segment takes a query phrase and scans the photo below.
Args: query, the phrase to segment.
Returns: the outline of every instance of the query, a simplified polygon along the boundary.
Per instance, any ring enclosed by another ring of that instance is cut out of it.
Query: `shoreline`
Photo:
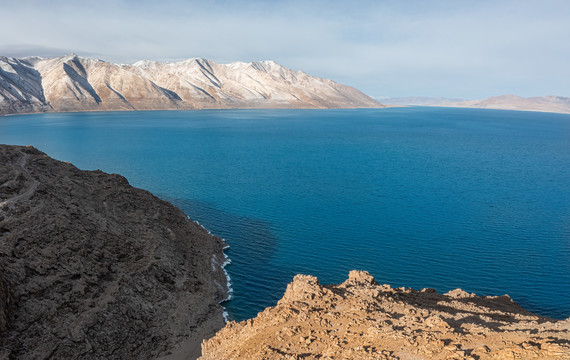
[[[398,105],[384,104],[388,107],[396,107],[415,108],[419,107],[436,108],[466,109],[487,110],[515,111],[520,112],[527,112],[546,113],[559,114],[570,115],[570,111],[563,112],[559,111],[550,110],[528,109],[515,109],[511,108],[489,107],[460,106],[436,105]]]
[[[0,118],[7,117],[23,116],[43,114],[65,114],[118,113],[141,112],[161,112],[165,111],[170,112],[199,111],[222,110],[355,110],[378,109],[405,108],[428,108],[451,109],[495,110],[506,111],[542,113],[553,114],[570,115],[570,111],[565,112],[550,110],[528,109],[516,109],[493,107],[495,108],[485,107],[453,106],[439,105],[409,105],[387,104],[381,103],[382,106],[374,107],[282,107],[278,106],[274,107],[270,106],[266,107],[223,107],[175,109],[124,109],[102,110],[83,110],[61,111],[42,111],[32,112],[10,113],[0,113]]]
[[[222,253],[224,256],[224,262],[220,266],[225,275],[226,279],[226,284],[227,294],[226,298],[219,301],[219,303],[223,309],[223,314],[224,322],[227,324],[229,320],[228,319],[229,315],[226,308],[222,304],[233,299],[233,291],[231,279],[226,269],[227,265],[231,264],[231,260],[225,252],[225,250],[229,249],[230,247],[227,242],[224,238],[220,238],[224,245],[222,249]],[[196,220],[192,220],[188,215],[188,219],[192,221],[206,231],[209,235],[216,236],[209,230],[202,225]]]
[[[87,113],[111,113],[116,112],[120,113],[137,112],[147,112],[170,111],[174,112],[189,111],[218,110],[343,110],[366,109],[379,109],[404,107],[408,106],[396,105],[380,104],[380,106],[374,107],[296,107],[278,106],[256,107],[222,107],[186,108],[146,109],[124,109],[102,110],[97,109],[93,110],[81,110],[59,111],[46,111],[28,112],[6,113],[0,113],[0,117],[20,116],[42,114],[64,114]]]

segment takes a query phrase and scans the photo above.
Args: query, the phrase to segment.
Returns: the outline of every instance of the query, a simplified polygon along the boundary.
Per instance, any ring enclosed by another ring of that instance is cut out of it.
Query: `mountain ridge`
[[[250,108],[375,108],[384,106],[356,89],[333,81],[312,76],[298,70],[291,70],[270,60],[221,64],[202,58],[191,58],[176,62],[164,63],[145,59],[131,64],[116,64],[102,60],[91,59],[71,54],[54,58],[29,57],[23,58],[0,57],[0,114],[28,113],[35,112],[159,110]]]

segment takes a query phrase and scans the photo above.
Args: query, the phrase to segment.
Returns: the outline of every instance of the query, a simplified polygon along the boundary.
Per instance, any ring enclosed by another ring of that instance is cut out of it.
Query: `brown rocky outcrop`
[[[82,171],[70,164],[54,160],[32,147],[0,145],[0,358],[52,359],[147,359],[169,354],[183,344],[191,350],[192,341],[199,346],[201,340],[223,326],[222,308],[218,303],[227,296],[227,281],[222,268],[224,243],[190,220],[177,208],[145,191],[131,187],[124,177],[99,171]]]
[[[202,343],[203,360],[227,359],[468,359],[570,359],[570,320],[556,320],[536,315],[525,310],[506,296],[493,297],[477,296],[458,289],[445,294],[439,294],[433,289],[414,290],[380,285],[366,272],[351,271],[348,280],[338,285],[321,285],[314,276],[297,275],[277,305],[258,314],[256,318],[238,323],[230,322],[213,338]]]

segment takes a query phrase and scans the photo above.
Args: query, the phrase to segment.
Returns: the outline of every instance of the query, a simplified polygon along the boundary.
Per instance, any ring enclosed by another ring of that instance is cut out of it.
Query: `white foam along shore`
[[[233,289],[231,285],[231,279],[226,269],[227,265],[231,264],[231,259],[223,252],[224,257],[224,261],[221,265],[221,268],[225,275],[227,282],[226,286],[227,290],[227,297],[219,302],[221,304],[227,301],[230,301],[233,297]],[[225,307],[222,304],[223,311],[223,317],[226,324],[229,319],[229,315]],[[188,215],[188,219],[192,221],[199,226],[205,230],[209,235],[214,235],[196,220],[192,220]],[[221,238],[224,244],[223,249],[224,251],[230,248],[225,239]]]

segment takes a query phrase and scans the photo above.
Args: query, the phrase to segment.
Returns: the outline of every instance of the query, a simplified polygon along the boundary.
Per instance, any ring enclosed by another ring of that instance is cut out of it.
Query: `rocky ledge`
[[[314,276],[297,275],[277,305],[258,314],[257,318],[237,323],[231,322],[213,338],[202,344],[203,360],[226,359],[531,359],[570,359],[570,320],[556,320],[536,315],[525,310],[505,295],[497,297],[476,296],[458,289],[441,295],[432,289],[416,290],[379,285],[368,272],[352,271],[344,283],[337,285],[321,285]]]
[[[223,261],[223,241],[188,219],[181,210],[145,191],[131,187],[124,177],[99,171],[82,171],[70,164],[54,160],[32,147],[25,147],[0,145],[0,358],[57,359],[145,359],[163,356],[182,348],[189,354],[199,356],[199,343],[224,325],[220,301],[227,296],[226,278],[221,265]]]

